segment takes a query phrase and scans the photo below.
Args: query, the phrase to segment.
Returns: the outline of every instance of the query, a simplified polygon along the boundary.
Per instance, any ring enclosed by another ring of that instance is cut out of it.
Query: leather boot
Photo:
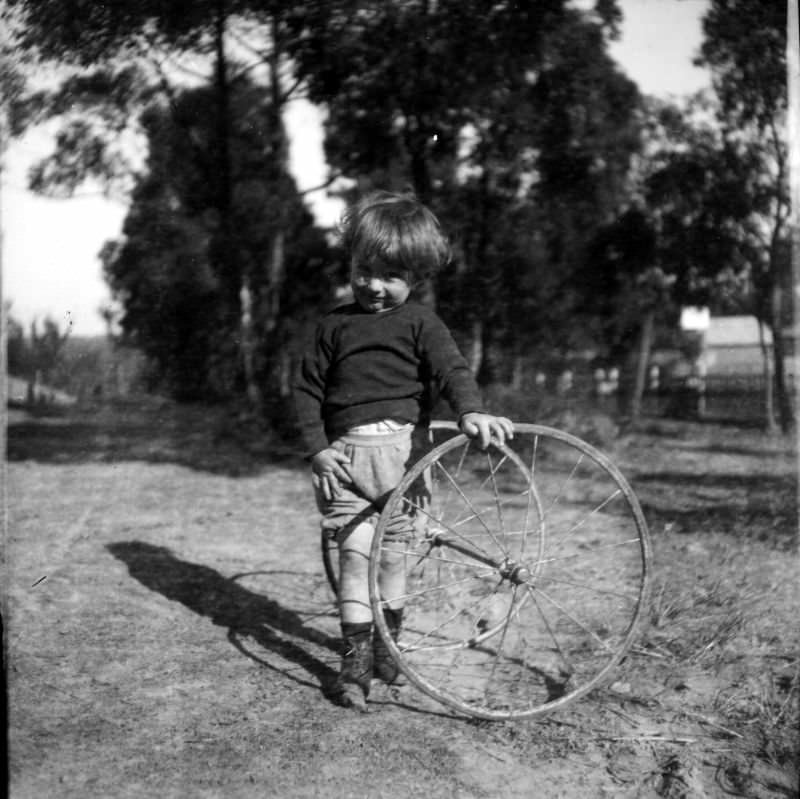
[[[407,679],[397,665],[381,637],[375,633],[373,640],[373,646],[372,650],[375,675],[384,682],[389,685],[399,686],[407,684]],[[402,622],[403,609],[394,610],[386,607],[383,612],[386,624],[393,641],[397,641]]]
[[[367,713],[366,699],[369,693],[373,667],[372,640],[372,623],[341,623],[344,648],[340,672],[336,685],[336,692],[342,705]]]

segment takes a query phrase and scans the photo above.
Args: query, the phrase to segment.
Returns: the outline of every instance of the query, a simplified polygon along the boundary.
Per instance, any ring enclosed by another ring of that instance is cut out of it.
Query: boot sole
[[[338,698],[341,705],[346,708],[355,710],[362,713],[367,713],[368,709],[366,699],[362,690],[358,685],[352,684],[345,684],[342,688]]]

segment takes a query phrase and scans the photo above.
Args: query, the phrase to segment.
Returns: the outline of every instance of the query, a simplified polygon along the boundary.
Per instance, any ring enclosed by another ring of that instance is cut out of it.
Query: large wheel
[[[651,553],[645,520],[635,495],[617,468],[595,448],[570,434],[538,425],[516,424],[513,448],[493,444],[485,451],[461,434],[435,447],[410,470],[388,501],[377,525],[370,558],[370,593],[376,628],[408,679],[426,694],[455,710],[479,718],[502,720],[535,716],[559,708],[584,695],[605,680],[632,644],[647,603]],[[378,586],[381,559],[393,556],[404,560],[405,586],[392,596],[381,596]],[[400,543],[387,534],[387,521],[403,508],[413,517],[415,531]],[[404,606],[404,628],[397,644],[389,636],[381,609],[387,605]],[[420,496],[421,478],[428,480],[430,497]]]

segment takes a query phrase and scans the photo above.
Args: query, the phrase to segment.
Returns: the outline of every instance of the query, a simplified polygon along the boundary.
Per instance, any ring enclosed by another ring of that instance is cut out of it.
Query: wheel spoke
[[[568,585],[586,590],[598,595],[605,596],[614,596],[635,604],[639,601],[639,595],[626,594],[621,592],[608,589],[595,587],[588,584],[555,576],[551,573],[548,573],[548,583],[554,582],[561,584]]]
[[[507,544],[505,537],[505,527],[503,515],[502,505],[500,501],[499,490],[497,484],[496,476],[491,457],[491,453],[487,449],[486,456],[489,472],[489,477],[491,481],[497,511],[500,533],[503,537],[504,543]],[[509,556],[506,545],[501,546],[498,541],[498,546],[505,557]]]
[[[544,624],[547,632],[568,670],[572,672],[574,669],[567,655],[563,650],[553,630],[551,625],[538,600],[531,586],[527,586],[528,592],[538,613]]]
[[[385,605],[391,602],[395,602],[401,600],[407,600],[413,598],[418,598],[433,593],[441,591],[454,586],[463,584],[475,580],[480,579],[493,573],[493,570],[487,570],[485,575],[473,575],[455,580],[448,583],[438,584],[431,587],[412,592],[409,592],[386,599],[380,598],[380,603]]]
[[[563,495],[566,488],[576,473],[584,457],[583,452],[581,454],[576,462],[567,478],[565,479],[551,504],[548,508],[544,515],[547,517],[559,502]]]
[[[484,549],[472,543],[472,541],[450,525],[441,519],[434,516],[421,506],[404,496],[404,502],[422,513],[433,522],[444,527],[447,531],[452,533],[468,545],[475,546],[475,549],[480,551],[486,558],[491,558],[491,555]]]
[[[529,472],[529,482],[527,492],[527,499],[522,529],[524,531],[528,530],[529,523],[530,519],[531,503],[534,493],[534,485],[536,461],[538,451],[539,437],[537,434],[534,439],[531,457],[531,462]],[[523,540],[520,549],[520,557],[523,558],[525,554],[527,543],[527,537],[523,533]],[[540,535],[544,540],[544,518],[542,516],[540,526]]]
[[[446,563],[464,567],[473,568],[478,565],[491,569],[487,565],[480,563],[472,563],[469,561],[444,557],[440,555],[435,555],[427,553],[420,554],[412,551],[401,553],[396,553],[396,551],[387,549],[395,554],[414,555],[420,555],[414,565],[407,570],[410,575],[421,563],[428,561],[435,561],[441,563]]]
[[[556,557],[550,557],[542,558],[537,564],[546,564],[579,558],[586,558],[588,553],[592,553],[604,550],[614,549],[634,545],[640,548],[642,541],[640,537],[628,539],[623,541],[597,545],[590,547],[583,551]]]
[[[592,517],[598,513],[615,499],[623,494],[619,488],[586,514],[582,519],[575,523],[563,534],[553,533],[549,539],[553,542],[555,547],[554,552],[560,552],[565,542],[569,538],[577,531],[583,527]]]
[[[456,466],[455,475],[457,479],[460,478],[463,465],[466,459],[466,457],[471,445],[471,440],[468,439],[463,447],[458,461]],[[441,517],[447,516],[447,512],[453,499],[453,494],[448,494],[446,503],[442,509]],[[437,461],[437,465],[441,468],[441,464]]]
[[[479,512],[475,508],[473,504],[458,484],[450,474],[445,467],[437,463],[444,474],[473,514],[473,518],[477,519],[498,547],[502,550],[494,535]]]
[[[489,685],[493,682],[500,657],[501,656],[512,614],[511,608],[513,608],[516,602],[516,597],[518,586],[515,586],[513,591],[511,604],[505,618],[500,641],[497,648],[497,653],[492,663],[490,678],[487,680],[486,695],[488,700],[488,693]]]
[[[468,613],[471,609],[476,607],[487,598],[483,597],[479,597],[466,607],[460,608],[453,614],[430,630],[422,636],[413,644],[408,646],[404,651],[413,651],[417,649],[420,643],[441,630],[460,616]]]
[[[565,616],[598,642],[603,649],[608,650],[609,648],[607,642],[602,639],[586,624],[578,619],[551,596],[546,592],[535,587],[534,590],[555,607]]]

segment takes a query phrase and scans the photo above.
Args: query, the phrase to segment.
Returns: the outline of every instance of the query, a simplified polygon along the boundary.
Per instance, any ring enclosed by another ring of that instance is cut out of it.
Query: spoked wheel
[[[647,603],[651,552],[645,520],[635,495],[616,467],[593,447],[571,435],[539,425],[516,424],[513,448],[492,444],[486,452],[461,434],[434,448],[411,469],[389,499],[377,526],[370,559],[370,592],[376,626],[403,672],[423,692],[457,711],[480,718],[501,720],[536,716],[566,705],[600,684],[628,651]],[[387,605],[404,607],[404,628],[397,644],[390,639],[381,610]],[[404,510],[413,517],[414,532],[399,542],[386,532],[389,518]],[[379,586],[380,563],[401,562],[405,580],[394,580],[390,595],[381,596]],[[430,496],[420,495],[420,478],[427,478]]]
[[[327,531],[323,530],[321,534],[321,552],[324,571],[330,587],[335,597],[338,597],[339,554],[339,549],[336,540]]]

